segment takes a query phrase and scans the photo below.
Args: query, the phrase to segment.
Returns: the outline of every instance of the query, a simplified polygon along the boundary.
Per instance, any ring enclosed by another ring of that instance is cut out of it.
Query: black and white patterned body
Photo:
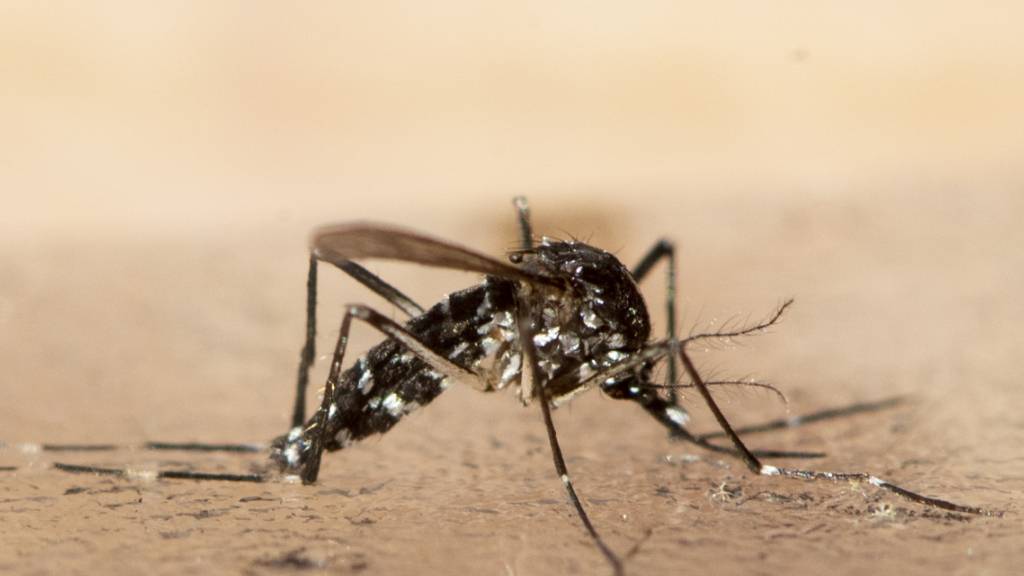
[[[546,389],[553,404],[557,405],[583,389],[581,382],[644,347],[650,330],[646,307],[628,270],[612,255],[579,242],[560,242],[544,239],[534,250],[514,253],[513,260],[525,270],[560,280],[564,289],[545,289],[491,276],[477,286],[453,293],[404,325],[407,330],[431,349],[478,376],[479,382],[465,383],[485,391],[499,390],[516,383],[520,400],[527,405],[537,393],[522,383],[522,356],[516,317],[521,307],[527,306],[542,379],[557,385]],[[408,413],[432,401],[451,384],[450,380],[395,339],[387,339],[369,350],[342,373],[327,409],[324,449],[332,451],[374,434],[385,433]],[[286,472],[299,473],[307,460],[321,412],[317,413],[304,425],[275,440],[272,457]],[[618,381],[630,379],[632,375],[619,376]],[[608,381],[601,386],[618,384]]]

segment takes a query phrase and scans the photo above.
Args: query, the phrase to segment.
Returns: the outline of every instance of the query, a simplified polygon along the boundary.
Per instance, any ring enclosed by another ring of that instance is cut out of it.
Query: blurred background
[[[0,229],[0,441],[262,440],[283,431],[301,334],[307,231],[318,223],[358,219],[399,223],[500,255],[515,243],[511,197],[529,196],[539,233],[588,239],[633,263],[662,235],[679,243],[685,330],[765,314],[784,298],[795,295],[798,305],[772,336],[708,361],[719,375],[759,375],[782,386],[799,411],[908,392],[916,397],[915,425],[901,441],[861,437],[861,453],[905,459],[920,452],[964,459],[1024,442],[1016,368],[1022,323],[1024,156],[1024,5],[1017,2],[638,2],[301,2],[0,2]],[[486,399],[455,389],[433,417],[420,413],[391,446],[395,450],[429,431],[448,442],[485,434],[494,419],[534,428],[538,418],[506,397]],[[668,449],[656,424],[632,428],[639,416],[593,394],[560,415],[570,444],[597,460],[636,445],[637,438],[583,433],[611,423],[639,434],[654,452]],[[475,278],[374,263],[372,267],[426,303]],[[343,301],[375,301],[335,274],[325,274],[321,350],[330,347]],[[725,397],[730,414],[778,415],[783,409],[766,397],[742,393]],[[661,280],[644,289],[660,326]],[[967,471],[932,461],[958,487]]]
[[[3,2],[0,6],[0,124],[0,184],[7,202],[0,221],[6,237],[180,234],[185,229],[214,233],[290,221],[382,217],[406,221],[436,205],[441,213],[481,214],[502,210],[509,197],[521,193],[578,210],[599,200],[632,210],[621,216],[633,222],[654,213],[693,211],[707,197],[773,198],[794,194],[821,203],[849,193],[885,194],[924,189],[937,195],[976,194],[1019,185],[1024,123],[1024,38],[1018,31],[1024,8],[1014,2],[877,2],[847,3],[646,2],[625,6],[584,2],[384,2],[306,2],[294,7],[271,2]]]
[[[684,302],[693,317],[759,313],[786,296],[833,299],[807,315],[836,314],[841,295],[881,290],[895,309],[937,297],[936,305],[964,306],[962,288],[944,286],[973,277],[984,297],[1005,292],[997,281],[1020,273],[1020,257],[1009,246],[1024,204],[1024,111],[1024,36],[1018,33],[1024,10],[1018,3],[914,2],[819,3],[795,1],[765,4],[649,2],[626,6],[580,2],[307,2],[292,7],[270,2],[0,2],[0,249],[8,254],[0,291],[0,321],[13,385],[38,393],[40,372],[102,389],[149,346],[176,341],[201,363],[251,338],[250,356],[298,348],[305,241],[310,227],[328,221],[368,219],[399,223],[500,253],[514,242],[510,198],[525,193],[533,203],[538,232],[590,239],[632,263],[661,235],[680,244]],[[423,283],[420,271],[379,266],[400,284]],[[452,284],[417,294],[426,301],[469,280],[457,277]],[[128,333],[140,316],[153,320],[141,330],[165,341]],[[16,421],[26,405],[6,403],[4,421]],[[189,344],[214,330],[208,343]]]

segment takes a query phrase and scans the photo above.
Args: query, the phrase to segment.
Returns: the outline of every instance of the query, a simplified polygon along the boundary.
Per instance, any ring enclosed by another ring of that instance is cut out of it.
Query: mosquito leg
[[[636,283],[641,283],[654,266],[663,259],[667,260],[666,271],[666,307],[667,339],[673,342],[676,338],[676,319],[677,307],[676,300],[677,296],[676,287],[676,262],[674,245],[669,239],[660,239],[631,271]],[[666,382],[671,383],[678,382],[678,371],[675,356],[669,355],[667,361],[667,367]],[[677,392],[671,388],[668,392],[668,397],[672,404],[677,404]]]
[[[312,423],[306,428],[306,432],[312,432],[311,438],[310,455],[303,466],[302,477],[303,483],[308,484],[314,483],[317,477],[323,450],[327,440],[327,421],[329,417],[331,405],[335,398],[335,391],[340,381],[341,371],[348,342],[352,319],[361,320],[391,338],[399,342],[444,376],[454,380],[480,380],[480,376],[474,372],[455,363],[433,349],[398,323],[364,305],[348,305],[342,320],[321,405]]]
[[[318,259],[315,253],[311,253],[307,278],[306,319],[306,331],[304,345],[301,351],[297,377],[296,392],[292,418],[292,428],[301,426],[305,420],[306,392],[308,387],[309,373],[315,359],[316,315],[316,304],[318,285],[317,273]],[[330,261],[344,272],[375,293],[381,296],[410,316],[415,316],[423,313],[425,309],[399,290],[362,266],[350,260]]]
[[[762,464],[758,459],[745,445],[731,426],[711,395],[706,385],[683,346],[678,351],[683,367],[703,397],[725,434],[732,442],[747,467],[756,474],[768,476],[780,476],[788,478],[812,480],[848,481],[853,480],[865,481],[875,487],[889,491],[917,503],[960,513],[989,515],[993,513],[978,507],[961,505],[943,500],[922,495],[880,479],[870,474],[861,472],[826,472],[776,467]]]
[[[267,445],[259,443],[234,444],[230,443],[204,443],[190,442],[178,443],[172,442],[150,441],[140,445],[98,444],[54,444],[50,443],[38,444],[21,444],[15,445],[20,451],[29,453],[46,452],[109,452],[121,450],[183,451],[206,452],[253,453],[262,452],[267,449]],[[0,448],[4,447],[0,443]]]
[[[309,374],[315,358],[316,319],[317,271],[317,258],[311,254],[309,260],[309,265],[307,277],[306,304],[306,331],[304,344],[300,354],[300,360],[297,377],[296,392],[291,423],[292,429],[301,426],[305,420],[306,391],[308,386]]]
[[[827,480],[835,482],[846,481],[864,481],[878,488],[890,491],[909,500],[920,504],[954,512],[979,515],[998,515],[1000,513],[973,506],[961,505],[937,498],[925,496],[893,484],[867,473],[857,472],[827,472],[765,466],[761,473],[765,475],[807,480]]]
[[[124,478],[157,479],[179,479],[206,480],[261,483],[266,481],[266,477],[260,474],[247,474],[211,473],[180,470],[169,470],[153,472],[139,471],[124,469],[110,468],[59,463],[53,463],[54,468],[65,472],[112,476]]]
[[[84,465],[77,465],[55,462],[52,467],[70,473],[88,473],[129,478],[213,480],[243,482],[263,482],[266,478],[260,474],[247,474],[213,473],[182,470],[168,470],[152,472],[136,471],[128,469],[118,469]],[[144,450],[210,452],[253,453],[265,451],[266,446],[254,444],[216,444],[148,442],[139,447]],[[100,444],[66,445],[43,444],[41,450],[56,452],[93,452],[118,450],[121,446]]]
[[[403,311],[407,316],[412,317],[423,314],[425,309],[395,287],[354,261],[346,261],[336,265],[344,272],[372,291]]]
[[[534,382],[532,387],[536,392],[541,408],[547,432],[555,469],[565,488],[569,499],[592,540],[611,565],[616,576],[623,576],[625,572],[622,561],[601,538],[588,516],[574,488],[557,438],[546,389],[547,383],[539,366],[533,338],[529,313],[526,306],[520,304],[519,311],[518,324],[523,355],[523,366],[524,376]]]
[[[120,446],[112,444],[43,444],[39,447],[42,451],[53,452],[90,452],[113,451],[120,449]]]
[[[183,443],[161,442],[152,441],[144,444],[143,448],[147,450],[160,451],[181,451],[204,452],[252,453],[257,453],[265,451],[268,447],[266,444],[233,444],[211,443],[201,443],[189,442]]]

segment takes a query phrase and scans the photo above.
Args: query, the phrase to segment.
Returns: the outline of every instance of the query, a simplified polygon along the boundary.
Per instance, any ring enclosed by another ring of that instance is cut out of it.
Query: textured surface
[[[306,3],[302,10],[242,3],[81,2],[65,5],[6,2],[0,16],[0,180],[0,441],[11,442],[265,441],[285,431],[302,332],[306,240],[311,226],[330,221],[384,219],[500,254],[516,244],[511,196],[529,194],[539,233],[585,238],[633,263],[662,234],[678,241],[684,330],[761,317],[790,295],[797,303],[771,334],[697,356],[707,375],[763,378],[787,392],[792,414],[907,393],[911,401],[891,410],[750,438],[753,446],[827,451],[821,469],[868,471],[927,494],[1007,510],[1005,517],[965,519],[936,514],[866,487],[751,477],[738,463],[671,442],[640,409],[589,391],[555,414],[571,472],[596,524],[633,574],[1014,574],[1024,562],[1024,416],[1019,362],[1024,318],[1023,194],[1024,50],[1018,3],[983,12],[971,5],[862,3],[847,10],[813,2],[693,9],[679,3],[624,8],[526,2],[501,11],[453,1],[434,13],[418,3]],[[604,574],[608,568],[573,516],[553,471],[540,415],[505,393],[485,395],[456,386],[382,436],[327,456],[317,486],[128,481],[57,473],[48,465],[58,457],[1,448],[0,488],[0,573],[136,573]],[[265,465],[261,457],[126,452],[58,456],[63,462],[241,472]],[[375,262],[369,266],[426,304],[479,278]],[[381,303],[325,268],[321,352],[331,347],[343,302]],[[740,423],[781,416],[786,410],[769,393],[720,392],[725,412]],[[664,328],[659,270],[644,288],[657,334]],[[686,399],[698,430],[715,428],[699,401]],[[366,349],[374,335],[362,328],[354,346]]]
[[[715,240],[714,258],[691,248],[683,259],[687,317],[699,325],[769,309],[780,294],[796,294],[799,303],[779,328],[743,347],[701,355],[701,363],[724,375],[753,373],[780,385],[790,396],[794,413],[904,393],[914,394],[908,406],[753,439],[753,445],[829,451],[820,468],[866,470],[932,495],[1009,510],[1004,518],[965,519],[927,511],[863,486],[804,483],[748,476],[740,465],[666,440],[660,427],[635,407],[590,392],[556,414],[571,467],[595,521],[618,551],[639,547],[627,564],[638,573],[665,572],[682,565],[715,565],[717,573],[782,570],[811,573],[838,563],[849,573],[924,572],[958,566],[964,573],[1006,573],[1021,557],[1019,501],[1024,485],[1019,406],[1023,399],[1012,370],[1020,302],[1003,296],[1022,287],[1019,257],[1012,251],[1014,199],[979,223],[932,212],[908,224],[901,215],[922,204],[920,198],[903,198],[903,204],[864,217],[850,241],[842,230],[843,212],[800,210],[781,215],[762,214],[740,241]],[[539,413],[521,408],[512,396],[454,388],[385,436],[327,456],[318,486],[127,481],[61,474],[46,467],[52,454],[30,456],[5,448],[0,464],[21,468],[0,474],[0,568],[23,573],[64,569],[174,573],[188,566],[257,573],[305,569],[378,573],[584,573],[605,569],[567,506],[551,466]],[[292,373],[301,331],[302,251],[297,241],[291,263],[281,246],[260,246],[260,252],[185,242],[147,248],[31,249],[5,254],[5,400],[0,428],[8,441],[86,442],[164,440],[259,441],[285,431]],[[61,456],[65,462],[246,472],[265,463],[257,457],[126,452]],[[769,394],[723,393],[726,411],[742,422],[781,415],[784,409]],[[784,223],[796,219],[821,232],[813,241]],[[696,400],[687,402],[704,430],[713,425]],[[333,320],[330,296],[323,306],[327,327]],[[892,246],[903,246],[899,262],[889,263]],[[756,287],[743,287],[746,276],[765,279]],[[764,258],[743,247],[747,242],[766,250]],[[541,199],[535,211],[557,213]],[[512,218],[507,204],[493,209]],[[631,243],[623,257],[639,255]]]

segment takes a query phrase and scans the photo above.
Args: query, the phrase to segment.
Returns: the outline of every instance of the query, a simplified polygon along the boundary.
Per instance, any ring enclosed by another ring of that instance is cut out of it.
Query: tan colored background
[[[828,450],[819,467],[868,470],[934,495],[1008,510],[1006,517],[960,521],[851,485],[817,486],[748,477],[740,465],[673,443],[637,410],[591,393],[556,415],[570,463],[598,527],[621,554],[641,543],[627,564],[632,573],[896,573],[1011,574],[1024,560],[1019,504],[1024,486],[1020,345],[1024,195],[1024,39],[1018,2],[758,3],[595,5],[591,3],[307,2],[296,8],[256,2],[105,3],[0,2],[0,439],[7,442],[259,441],[283,432],[300,334],[307,229],[326,220],[377,219],[408,225],[498,254],[514,243],[510,197],[529,194],[540,232],[588,238],[632,263],[661,234],[678,241],[687,328],[765,313],[787,295],[798,298],[791,316],[769,336],[701,358],[708,371],[728,376],[753,374],[782,386],[796,413],[899,393],[914,395],[907,407],[750,440],[760,446]],[[62,475],[47,468],[53,457],[0,448],[0,493],[0,571],[7,573],[278,573],[286,570],[376,574],[545,574],[606,571],[569,510],[550,466],[540,418],[508,397],[455,389],[383,438],[328,457],[319,486],[137,483]],[[63,459],[117,465],[244,470],[262,460],[125,452]],[[426,302],[475,278],[375,263],[373,267]],[[724,408],[739,422],[777,416],[785,410],[765,394],[723,393]],[[341,302],[369,299],[335,274],[326,274],[322,348],[328,348]],[[712,425],[697,401],[689,401],[699,429]],[[660,311],[660,282],[645,288],[653,310]]]

